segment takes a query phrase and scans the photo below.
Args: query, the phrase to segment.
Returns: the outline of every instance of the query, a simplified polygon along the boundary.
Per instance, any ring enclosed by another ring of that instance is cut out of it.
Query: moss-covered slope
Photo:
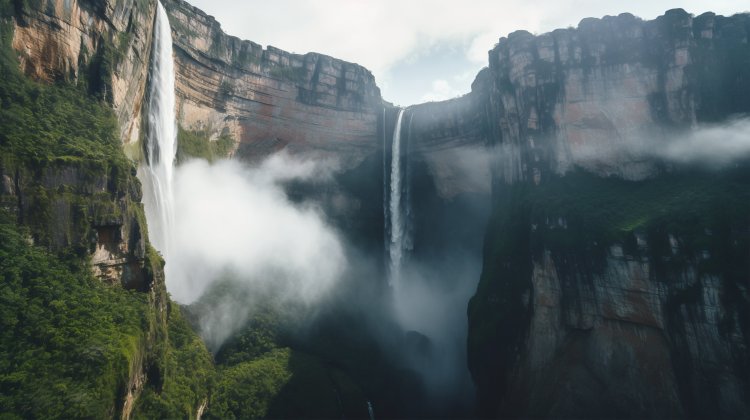
[[[61,81],[51,85],[30,80],[20,73],[16,53],[10,47],[17,4],[0,0],[0,182],[0,354],[0,414],[25,418],[88,418],[129,417],[134,410],[145,417],[194,417],[207,398],[213,365],[207,349],[182,319],[178,307],[170,303],[164,283],[162,260],[149,244],[135,164],[126,158],[121,147],[117,119],[97,80],[84,75],[111,78],[112,67],[103,70],[97,61],[82,65],[77,83]]]

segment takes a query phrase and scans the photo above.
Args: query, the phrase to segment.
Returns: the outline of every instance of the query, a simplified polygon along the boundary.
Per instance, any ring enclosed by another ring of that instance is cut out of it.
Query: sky
[[[384,99],[403,106],[435,100],[448,99],[469,92],[471,84],[479,70],[487,65],[487,53],[499,39],[516,30],[523,29],[533,33],[544,33],[558,28],[575,27],[584,17],[600,17],[628,12],[645,19],[653,19],[669,9],[679,7],[696,15],[709,11],[727,15],[750,10],[747,0],[695,0],[681,1],[647,0],[616,1],[610,0],[454,0],[187,0],[217,19],[228,34],[295,53],[317,52],[362,65],[373,72]]]

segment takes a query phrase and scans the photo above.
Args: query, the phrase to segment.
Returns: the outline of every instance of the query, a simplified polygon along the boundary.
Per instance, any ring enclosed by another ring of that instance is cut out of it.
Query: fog
[[[481,271],[481,262],[477,255],[461,254],[449,261],[408,264],[393,292],[393,305],[395,320],[402,329],[419,333],[427,339],[422,345],[416,344],[401,350],[401,356],[406,364],[420,373],[435,409],[441,412],[441,404],[462,404],[469,406],[474,396],[474,389],[467,367],[466,351],[467,327],[466,309],[469,300],[476,290]]]
[[[645,130],[640,133],[634,133],[622,138],[597,138],[587,144],[577,145],[570,151],[572,162],[588,169],[622,168],[632,164],[651,165],[657,162],[663,162],[680,165],[697,165],[717,169],[746,158],[750,157],[750,118],[744,116],[730,119],[721,123],[701,124],[691,128],[678,130],[661,128]],[[647,168],[640,173],[653,172]]]
[[[436,408],[447,406],[452,409],[473,398],[473,387],[466,365],[466,305],[478,282],[481,266],[480,253],[461,253],[463,244],[430,236],[429,242],[439,242],[451,257],[433,255],[408,257],[398,287],[388,288],[381,246],[369,251],[355,247],[350,232],[332,218],[326,197],[344,194],[359,205],[382,207],[379,198],[362,195],[356,190],[345,192],[337,187],[343,176],[352,181],[352,172],[342,172],[337,160],[294,156],[281,152],[253,165],[227,160],[211,164],[199,159],[186,162],[176,168],[174,189],[176,209],[171,249],[167,261],[168,268],[167,287],[173,299],[188,307],[190,318],[210,350],[217,353],[225,342],[245,326],[254,314],[272,307],[279,317],[297,324],[292,329],[298,340],[307,340],[306,328],[314,324],[317,313],[359,312],[363,320],[351,324],[352,331],[343,333],[339,340],[349,340],[348,334],[370,336],[390,361],[392,369],[406,369],[420,375],[420,387],[412,392],[430,400],[413,403]],[[481,165],[481,182],[466,174],[478,167],[463,159],[457,174],[447,174],[449,186],[454,175],[488,184],[487,164]],[[313,195],[290,199],[289,188],[302,182]],[[368,172],[355,177],[355,185],[383,182]],[[461,211],[451,210],[440,216],[446,223],[464,217]],[[441,231],[446,226],[430,226],[429,230]],[[362,217],[354,210],[345,217]],[[481,186],[482,194],[488,194],[487,186]],[[474,153],[480,159],[487,160],[485,155]]]
[[[722,166],[737,160],[747,158],[750,154],[750,118],[744,117],[730,120],[721,124],[703,125],[698,127],[683,135],[671,135],[665,143],[655,147],[652,152],[655,156],[679,163],[703,163],[714,166]]]
[[[283,182],[299,178],[323,181],[330,177],[332,165],[327,162],[321,164],[308,160],[295,160],[284,154],[278,154],[257,167],[248,167],[234,161],[224,161],[211,165],[201,160],[189,161],[178,168],[175,183],[175,199],[176,205],[174,249],[170,254],[170,275],[167,280],[168,290],[179,303],[190,303],[197,299],[210,285],[229,275],[241,283],[256,286],[273,286],[284,298],[309,304],[321,298],[339,279],[345,264],[341,241],[336,232],[324,222],[319,209],[312,206],[294,205],[287,198],[283,190]]]

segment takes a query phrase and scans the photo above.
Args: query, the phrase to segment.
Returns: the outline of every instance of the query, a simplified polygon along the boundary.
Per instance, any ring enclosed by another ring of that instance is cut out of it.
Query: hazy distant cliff
[[[649,137],[656,143],[668,129],[688,128],[698,122],[723,120],[733,114],[747,112],[746,92],[750,89],[747,77],[747,15],[726,18],[708,13],[695,18],[678,8],[653,21],[643,21],[629,14],[601,19],[584,19],[577,29],[561,29],[536,37],[525,31],[514,32],[500,42],[490,53],[490,69],[494,80],[490,100],[491,112],[495,117],[491,136],[513,146],[516,153],[506,163],[506,181],[537,177],[550,170],[560,174],[576,163],[602,175],[616,175],[633,179],[645,177],[654,169],[629,155],[629,146],[639,147],[638,141]],[[594,160],[587,158],[608,148],[625,151]]]
[[[499,150],[493,181],[494,208],[485,242],[484,270],[477,292],[469,306],[469,365],[478,388],[482,413],[488,415],[597,416],[748,416],[750,326],[748,208],[747,162],[739,162],[730,169],[709,172],[698,165],[687,166],[646,155],[700,122],[721,121],[736,113],[750,112],[750,45],[750,15],[723,17],[706,14],[694,18],[681,10],[674,10],[653,21],[643,21],[630,15],[583,20],[577,29],[564,29],[537,36],[522,31],[509,34],[490,52],[489,137]]]

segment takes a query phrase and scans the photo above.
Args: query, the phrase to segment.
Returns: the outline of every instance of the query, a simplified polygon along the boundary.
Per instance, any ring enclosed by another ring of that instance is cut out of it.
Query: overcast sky
[[[226,33],[262,44],[271,45],[295,53],[318,52],[363,65],[372,71],[385,99],[400,105],[407,105],[433,100],[447,99],[468,92],[475,75],[487,62],[487,51],[492,48],[499,38],[515,30],[524,29],[534,33],[548,32],[556,28],[576,26],[583,17],[599,17],[627,12],[646,19],[652,19],[668,9],[680,7],[696,15],[709,10],[724,15],[750,10],[750,3],[746,0],[697,0],[681,1],[647,0],[616,1],[610,0],[468,0],[461,2],[449,0],[187,0],[218,19]]]

